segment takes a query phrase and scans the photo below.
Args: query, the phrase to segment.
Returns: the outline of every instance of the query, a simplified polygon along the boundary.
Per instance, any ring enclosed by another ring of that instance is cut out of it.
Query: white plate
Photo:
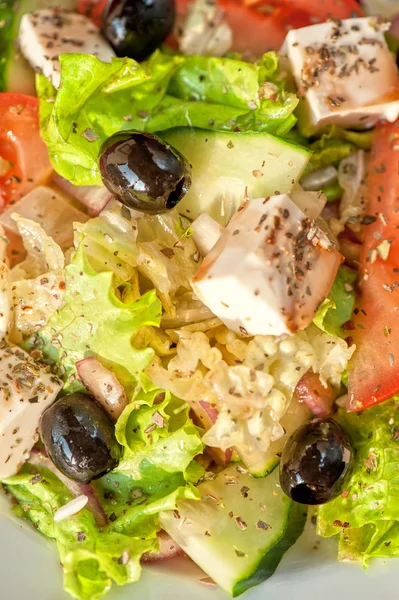
[[[399,583],[398,560],[375,561],[369,571],[364,571],[356,564],[337,563],[334,559],[336,551],[336,540],[317,540],[314,533],[314,526],[309,523],[305,532],[295,546],[286,555],[273,577],[263,584],[244,594],[243,600],[365,600],[385,600],[397,598]],[[62,590],[62,573],[55,548],[45,539],[14,518],[10,519],[4,499],[0,497],[0,600],[67,600],[71,598]],[[143,576],[139,583],[121,588],[114,587],[113,592],[104,597],[110,600],[227,600],[229,596],[217,588],[198,582],[205,575],[187,559],[174,559],[144,569]]]

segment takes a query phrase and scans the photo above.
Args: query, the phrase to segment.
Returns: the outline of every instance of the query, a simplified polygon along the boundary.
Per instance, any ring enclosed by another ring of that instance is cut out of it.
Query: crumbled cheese
[[[146,371],[153,383],[183,399],[195,410],[199,398],[215,408],[219,413],[215,423],[205,434],[203,440],[208,445],[226,450],[232,447],[247,458],[268,450],[270,443],[285,434],[280,422],[284,416],[298,382],[309,369],[318,374],[323,384],[339,388],[342,374],[355,349],[354,345],[349,348],[344,340],[324,333],[312,325],[305,330],[281,339],[270,336],[256,336],[252,339],[239,337],[224,327],[219,327],[212,335],[212,341],[202,332],[180,331],[175,357],[170,360],[166,369],[157,359]],[[224,358],[225,354],[231,358],[228,364]],[[237,472],[241,474],[241,467],[237,467]]]

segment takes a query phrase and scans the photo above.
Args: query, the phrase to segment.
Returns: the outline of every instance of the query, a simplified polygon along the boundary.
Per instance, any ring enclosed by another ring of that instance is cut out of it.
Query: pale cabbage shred
[[[166,316],[173,320],[176,316],[176,293],[186,294],[191,292],[190,281],[198,266],[195,258],[196,246],[184,229],[187,225],[176,213],[172,213],[140,219],[140,225],[118,201],[111,201],[101,215],[83,223],[74,223],[74,247],[64,252],[37,222],[13,214],[28,256],[10,271],[6,263],[6,243],[2,242],[4,247],[0,258],[3,262],[0,281],[8,283],[2,285],[0,304],[7,304],[12,315],[8,328],[10,341],[20,343],[23,336],[29,335],[41,329],[55,312],[64,306],[65,275],[64,268],[80,243],[84,242],[87,255],[92,266],[99,271],[106,269],[113,271],[116,285],[127,284],[124,299],[132,301],[140,296],[139,273],[149,281],[149,285],[156,288],[163,304]],[[173,257],[165,255],[161,250],[167,246],[173,251]],[[191,314],[198,314],[197,301],[191,303]]]
[[[173,227],[176,217],[165,215],[140,219],[140,224],[128,216],[119,203],[113,202],[101,215],[83,224],[75,224],[75,247],[83,240],[93,267],[112,269],[117,283],[130,282],[134,295],[140,294],[137,271],[143,273],[157,289],[165,309],[164,330],[152,331],[145,327],[134,343],[151,344],[157,355],[146,373],[156,385],[173,393],[194,407],[202,399],[219,411],[218,419],[205,434],[203,440],[207,445],[225,450],[232,447],[243,456],[256,452],[267,452],[270,444],[285,434],[280,422],[289,405],[298,381],[310,369],[319,374],[322,383],[338,388],[354,347],[349,348],[344,340],[324,333],[313,325],[291,336],[276,338],[272,336],[256,336],[252,338],[241,338],[221,324],[206,308],[202,310],[189,288],[189,281],[198,265],[191,259],[196,253],[195,243],[181,232],[184,239],[183,247],[178,246],[172,259],[165,256],[160,249],[166,245],[173,247],[179,237]],[[70,249],[65,254],[37,223],[16,215],[16,219],[28,257],[10,271],[6,263],[5,243],[0,248],[0,304],[3,316],[0,322],[3,336],[8,331],[10,341],[19,342],[22,336],[39,330],[64,303],[64,267],[71,255]],[[190,324],[178,328],[184,321],[183,315],[191,315]],[[114,256],[114,246],[118,248],[118,257]],[[154,272],[149,268],[153,258]],[[177,347],[170,348],[173,341]],[[157,238],[151,242],[151,235]]]
[[[60,247],[45,232],[40,225],[33,221],[14,214],[13,217],[16,222],[27,254],[27,258],[10,270],[7,263],[7,245],[6,236],[2,227],[0,231],[1,244],[0,251],[0,305],[1,309],[0,330],[0,336],[4,337],[7,333],[10,341],[20,343],[23,335],[29,334],[45,325],[52,314],[64,305],[63,296],[65,285],[64,273],[65,257]]]
[[[364,214],[366,205],[367,179],[367,174],[368,156],[364,150],[358,150],[357,152],[342,160],[339,165],[338,170],[338,180],[341,187],[344,191],[339,207],[339,219],[333,218],[328,222],[335,236],[337,236],[344,230],[347,224],[355,231],[359,232],[361,227],[360,222],[361,218]]]

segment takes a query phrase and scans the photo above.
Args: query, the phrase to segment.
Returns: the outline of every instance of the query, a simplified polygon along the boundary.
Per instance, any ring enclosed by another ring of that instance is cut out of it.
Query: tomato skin
[[[310,13],[313,18],[317,18],[323,21],[329,18],[344,19],[365,16],[359,4],[356,0],[280,0],[270,2],[269,0],[246,0],[248,4],[270,4],[285,7],[292,10],[301,10]]]
[[[269,50],[278,50],[282,45],[289,30],[308,26],[325,20],[330,17],[337,18],[345,18],[364,15],[356,0],[218,0],[218,5],[226,12],[226,19],[233,32],[233,45],[232,50],[249,55],[260,55]],[[78,12],[87,16],[100,28],[102,16],[109,0],[78,0]],[[178,22],[185,18],[188,6],[195,0],[176,0],[176,9]],[[168,45],[177,48],[177,41],[172,35],[167,41]]]
[[[357,14],[362,17],[363,12],[355,0],[320,0],[316,1],[300,0],[218,0],[218,5],[226,12],[226,19],[233,32],[233,45],[232,50],[249,55],[260,55],[269,50],[279,50],[282,45],[289,30],[309,26],[331,17],[338,18],[347,18]],[[176,0],[176,8],[178,17],[183,18],[192,0]],[[171,45],[176,46],[173,40]]]
[[[363,222],[374,221],[364,227],[363,245],[360,258],[360,295],[358,305],[352,320],[356,328],[351,334],[357,347],[349,367],[348,411],[357,411],[381,402],[391,397],[399,391],[399,195],[399,120],[394,124],[383,124],[376,127],[368,172],[367,210]],[[391,240],[389,254],[385,261],[375,250],[384,240]]]
[[[226,11],[226,19],[233,32],[233,50],[239,53],[260,55],[269,50],[279,50],[282,45],[289,30],[307,26],[312,24],[311,17],[308,12],[301,10],[293,10],[282,7],[275,8],[272,13],[262,12],[261,8],[252,8],[231,0],[220,0],[218,5]]]
[[[108,0],[78,0],[77,11],[78,12],[90,18],[93,23],[99,28],[101,28],[102,22],[102,17],[105,10],[108,4]]]
[[[50,176],[52,169],[48,156],[47,148],[40,136],[38,105],[38,99],[24,94],[0,93],[0,157],[11,165],[4,174],[0,175],[0,210],[4,208],[8,203],[17,201],[38,185],[43,182]],[[3,165],[3,170],[7,166]]]
[[[218,0],[218,4],[225,13],[225,17],[233,32],[233,41],[232,50],[248,56],[259,56],[270,50],[279,50],[282,45],[289,30],[307,26],[312,24],[311,15],[306,11],[287,8],[280,3],[270,12],[262,3],[258,6],[249,6],[240,0]],[[194,0],[176,0],[177,17],[180,22],[184,19],[188,7]],[[168,45],[178,47],[172,36],[168,41]],[[270,3],[266,2],[268,8]]]

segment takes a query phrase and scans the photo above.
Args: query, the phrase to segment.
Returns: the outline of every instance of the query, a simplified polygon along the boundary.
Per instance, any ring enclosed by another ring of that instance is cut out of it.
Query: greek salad
[[[207,578],[235,597],[270,577],[311,516],[319,536],[337,538],[339,559],[368,564],[373,557],[399,557],[399,71],[399,6],[397,1],[313,0],[53,0],[0,0],[0,484],[13,512],[58,546],[66,591],[78,600],[99,600],[113,587],[137,582],[145,564],[183,554],[202,568]]]

